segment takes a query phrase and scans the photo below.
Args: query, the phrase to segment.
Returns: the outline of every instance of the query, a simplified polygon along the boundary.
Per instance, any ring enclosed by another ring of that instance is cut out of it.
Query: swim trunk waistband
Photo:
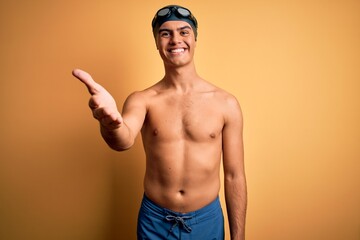
[[[142,203],[142,207],[146,209],[150,210],[153,216],[158,218],[159,219],[165,219],[163,218],[169,215],[184,218],[184,217],[189,219],[189,224],[194,224],[212,217],[215,211],[216,211],[222,208],[220,202],[219,197],[216,197],[216,199],[207,205],[198,210],[186,213],[182,213],[170,210],[171,209],[164,208],[160,206],[155,203],[144,194]]]

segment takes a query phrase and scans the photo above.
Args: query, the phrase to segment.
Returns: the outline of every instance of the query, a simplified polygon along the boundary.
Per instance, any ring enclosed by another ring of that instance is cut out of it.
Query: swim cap
[[[156,35],[159,29],[162,24],[168,21],[184,21],[188,23],[189,23],[193,30],[195,35],[195,41],[197,38],[197,32],[198,24],[196,19],[188,9],[178,5],[169,5],[157,11],[152,21],[152,26],[154,38]]]

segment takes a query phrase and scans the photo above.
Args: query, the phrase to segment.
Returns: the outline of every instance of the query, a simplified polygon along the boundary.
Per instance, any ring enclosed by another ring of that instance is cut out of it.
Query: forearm
[[[101,134],[103,138],[110,148],[111,148],[117,151],[123,151],[128,149],[132,146],[134,142],[134,138],[131,133],[130,129],[127,127],[125,123],[122,123],[120,127],[115,129],[109,130],[100,124],[100,128]]]
[[[239,177],[237,178],[225,178],[225,194],[227,210],[230,229],[231,240],[245,240],[245,226],[247,203],[247,194],[245,177]]]

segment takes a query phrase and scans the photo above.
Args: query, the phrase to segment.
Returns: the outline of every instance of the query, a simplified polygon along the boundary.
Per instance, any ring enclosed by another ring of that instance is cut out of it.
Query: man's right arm
[[[89,106],[93,113],[94,118],[98,120],[100,124],[100,129],[102,136],[108,145],[113,149],[118,151],[122,151],[130,148],[133,144],[137,135],[141,128],[146,114],[146,110],[145,101],[142,101],[142,97],[137,93],[130,95],[125,102],[122,116],[119,112],[115,100],[107,90],[94,81],[90,75],[84,71],[75,68],[73,75],[86,85],[91,96],[89,102]]]

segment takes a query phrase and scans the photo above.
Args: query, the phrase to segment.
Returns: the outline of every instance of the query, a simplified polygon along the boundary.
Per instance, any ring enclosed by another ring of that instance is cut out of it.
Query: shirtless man
[[[186,239],[207,240],[224,238],[224,228],[223,217],[218,195],[220,187],[220,163],[223,158],[225,194],[231,239],[245,239],[245,221],[247,197],[243,155],[242,116],[240,107],[235,97],[204,80],[196,72],[193,57],[196,45],[197,31],[197,21],[188,9],[175,5],[161,8],[155,16],[152,25],[157,48],[164,64],[165,72],[163,79],[147,89],[131,94],[124,103],[122,114],[119,113],[115,100],[104,88],[94,81],[88,73],[76,68],[72,74],[86,85],[91,95],[89,105],[93,112],[93,116],[99,121],[102,136],[109,146],[118,151],[129,150],[140,130],[146,155],[146,171],[144,179],[144,196],[138,219],[138,239]]]

